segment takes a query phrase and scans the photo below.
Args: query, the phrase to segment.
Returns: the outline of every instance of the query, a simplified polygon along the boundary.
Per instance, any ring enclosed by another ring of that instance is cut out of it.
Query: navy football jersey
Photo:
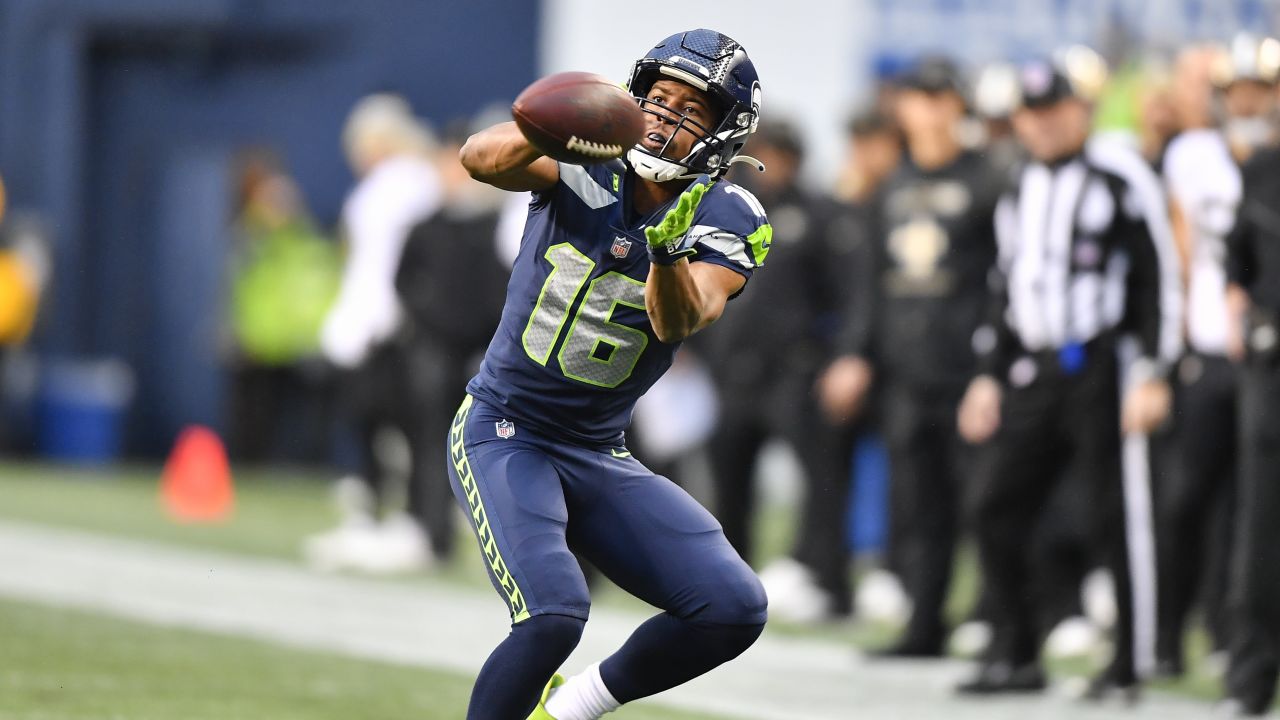
[[[499,408],[515,422],[576,443],[594,445],[620,444],[636,402],[671,365],[677,346],[658,341],[645,310],[645,285],[650,267],[643,227],[659,222],[675,201],[642,218],[632,212],[626,184],[637,181],[620,162],[588,167],[561,163],[559,181],[550,189],[533,195],[519,254],[515,262],[500,323],[477,376],[468,384],[468,393]],[[748,278],[763,262],[770,246],[772,230],[757,199],[738,185],[720,179],[707,191],[696,210],[690,232],[696,240],[693,262],[710,262],[728,267]]]

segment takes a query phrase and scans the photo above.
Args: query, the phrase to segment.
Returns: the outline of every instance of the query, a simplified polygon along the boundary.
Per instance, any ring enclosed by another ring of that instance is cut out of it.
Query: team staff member
[[[1171,393],[1163,377],[1180,352],[1180,286],[1163,193],[1143,159],[1127,146],[1089,140],[1092,100],[1105,78],[1105,66],[1093,52],[1078,46],[1051,61],[1032,62],[1020,70],[1021,107],[1014,116],[1015,131],[1032,158],[1020,173],[1016,187],[1001,198],[995,217],[1000,251],[992,321],[974,337],[982,372],[970,385],[959,412],[960,433],[972,443],[993,439],[989,465],[975,494],[977,541],[996,634],[976,676],[958,689],[977,694],[1041,690],[1046,683],[1039,662],[1040,639],[1029,594],[1031,571],[1025,549],[1051,492],[1070,471],[1095,481],[1097,520],[1103,533],[1106,561],[1115,578],[1118,612],[1115,658],[1093,685],[1094,693],[1137,686],[1120,433],[1147,433],[1167,416]],[[1141,349],[1141,358],[1127,368],[1129,388],[1121,410],[1116,337],[1132,331]]]
[[[1204,614],[1215,645],[1225,650],[1226,633],[1223,603],[1226,588],[1230,509],[1235,485],[1237,446],[1236,371],[1228,357],[1226,236],[1234,223],[1241,192],[1241,174],[1224,132],[1217,126],[1215,105],[1229,109],[1213,85],[1232,85],[1263,74],[1254,53],[1246,66],[1236,67],[1222,47],[1209,45],[1186,48],[1177,60],[1173,95],[1176,113],[1183,130],[1169,145],[1164,160],[1164,177],[1174,211],[1174,230],[1185,272],[1187,294],[1186,353],[1173,377],[1175,413],[1164,458],[1171,462],[1168,471],[1159,473],[1154,502],[1157,512],[1158,602],[1157,671],[1164,676],[1180,676],[1184,671],[1183,644],[1187,620],[1204,579]],[[1234,78],[1224,83],[1223,70],[1228,68]],[[1224,123],[1231,126],[1234,117],[1229,113]]]
[[[1280,414],[1280,218],[1275,209],[1275,198],[1280,197],[1280,150],[1272,149],[1259,153],[1243,170],[1244,193],[1236,226],[1229,238],[1230,304],[1234,321],[1229,343],[1232,354],[1245,359],[1240,378],[1240,469],[1228,606],[1233,620],[1226,691],[1240,715],[1266,715],[1274,698],[1280,663],[1280,564],[1276,561],[1280,542]]]
[[[890,656],[933,657],[942,655],[947,632],[942,611],[950,582],[959,517],[961,446],[955,427],[956,409],[974,369],[971,338],[984,317],[987,301],[987,276],[996,256],[992,216],[1003,178],[981,155],[964,149],[956,133],[966,111],[960,76],[950,60],[927,57],[902,79],[894,101],[898,124],[906,141],[906,159],[885,186],[874,221],[872,262],[859,280],[875,297],[857,306],[842,340],[843,355],[833,362],[822,381],[824,402],[836,417],[862,404],[870,383],[858,380],[874,375],[883,399],[881,426],[890,455],[890,549],[893,569],[899,572],[914,609],[904,637],[883,653]]]
[[[442,194],[441,208],[409,231],[395,276],[395,287],[405,314],[404,349],[411,369],[400,391],[411,400],[411,420],[405,427],[414,457],[430,458],[432,462],[412,463],[417,492],[409,493],[411,515],[422,519],[436,560],[451,559],[456,541],[455,505],[445,465],[436,461],[446,452],[445,439],[463,387],[499,321],[502,307],[502,291],[509,276],[495,245],[502,193],[472,180],[458,158],[469,124],[464,122],[447,128],[437,155]],[[451,249],[446,254],[439,251],[445,245]]]
[[[829,334],[823,323],[836,311],[836,288],[848,279],[827,271],[838,258],[826,248],[824,204],[797,186],[805,151],[797,130],[787,122],[765,121],[751,140],[751,153],[769,169],[763,174],[748,168],[741,182],[769,209],[779,250],[767,273],[753,279],[751,292],[744,294],[733,311],[697,338],[697,350],[713,369],[720,402],[719,422],[707,449],[716,496],[715,509],[729,542],[750,562],[754,559],[754,471],[762,445],[771,437],[784,438],[802,461],[806,481],[805,501],[798,525],[800,537],[794,559],[813,583],[812,597],[782,592],[782,602],[771,592],[773,615],[801,622],[850,613],[849,557],[844,524],[847,490],[830,486],[849,478],[831,478],[822,460],[820,420],[811,391],[818,369],[829,353]],[[769,343],[756,342],[761,336],[771,338]]]

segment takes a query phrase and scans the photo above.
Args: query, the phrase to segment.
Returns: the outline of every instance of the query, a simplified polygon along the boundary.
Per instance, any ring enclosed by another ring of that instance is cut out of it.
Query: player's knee
[[[767,596],[759,579],[745,562],[738,562],[724,571],[719,582],[709,589],[704,607],[696,614],[699,621],[720,625],[746,627],[755,626],[762,629],[767,617]]]
[[[578,618],[563,615],[546,614],[530,617],[513,627],[513,632],[521,635],[525,642],[538,648],[538,652],[548,657],[555,656],[566,658],[575,649],[581,638],[585,627],[585,621]]]

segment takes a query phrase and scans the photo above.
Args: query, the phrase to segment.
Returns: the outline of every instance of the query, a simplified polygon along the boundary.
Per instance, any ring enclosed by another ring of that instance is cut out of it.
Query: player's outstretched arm
[[[666,343],[679,342],[719,318],[728,299],[743,287],[746,278],[727,267],[703,262],[692,264],[688,261],[696,252],[689,235],[695,212],[711,185],[695,183],[681,194],[675,207],[671,208],[659,223],[644,229],[651,261],[651,268],[646,288],[646,310],[658,339]]]
[[[544,156],[533,147],[519,130],[514,122],[504,122],[470,136],[460,151],[460,161],[474,179],[505,190],[520,192],[545,190],[551,188],[559,179],[558,164],[552,159]]]
[[[679,342],[718,319],[721,315],[729,298],[743,287],[746,278],[727,267],[706,262],[690,263],[685,259],[671,265],[652,264],[646,288],[646,310],[659,341],[666,343]]]

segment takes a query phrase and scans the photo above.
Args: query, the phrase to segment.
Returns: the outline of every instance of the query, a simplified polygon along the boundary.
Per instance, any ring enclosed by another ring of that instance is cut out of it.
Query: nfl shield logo
[[[611,247],[611,254],[616,258],[621,259],[627,256],[632,245],[632,241],[620,236],[615,238]]]
[[[495,423],[496,433],[499,438],[508,439],[515,435],[515,427],[513,423],[508,420],[504,419]]]

